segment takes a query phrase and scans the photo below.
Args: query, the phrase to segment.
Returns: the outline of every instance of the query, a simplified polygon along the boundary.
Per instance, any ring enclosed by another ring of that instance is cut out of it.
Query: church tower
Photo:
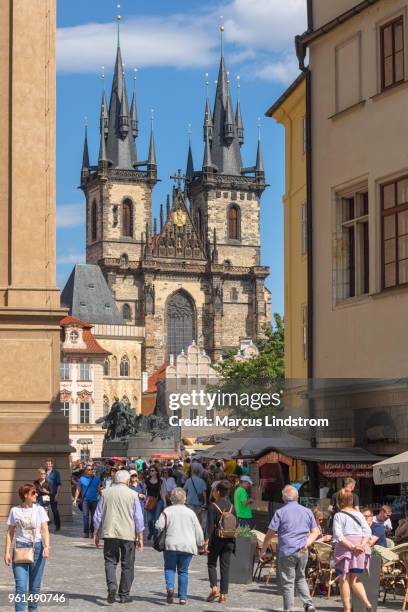
[[[102,93],[100,117],[100,145],[97,165],[92,166],[89,159],[87,130],[85,136],[80,186],[86,196],[86,263],[100,265],[126,322],[140,323],[140,309],[142,290],[141,283],[137,281],[132,273],[138,266],[143,252],[146,229],[151,226],[152,212],[152,190],[157,181],[157,168],[153,129],[152,124],[148,160],[139,161],[137,154],[138,120],[135,88],[130,106],[127,91],[119,37],[109,106],[107,105],[105,88]]]
[[[243,167],[241,149],[244,143],[244,129],[239,99],[234,114],[229,78],[222,49],[213,112],[207,95],[205,103],[203,132],[204,140],[204,156],[201,170],[195,172],[190,148],[188,153],[187,174],[187,192],[191,205],[192,217],[210,257],[213,298],[212,329],[212,355],[219,355],[225,347],[239,346],[240,337],[256,337],[262,333],[262,326],[267,320],[268,300],[264,282],[270,270],[260,265],[260,200],[266,186],[260,137],[258,141],[255,166]]]

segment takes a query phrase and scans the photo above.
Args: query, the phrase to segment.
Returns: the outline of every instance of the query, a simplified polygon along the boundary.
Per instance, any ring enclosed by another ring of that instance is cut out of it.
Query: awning
[[[408,483],[408,451],[407,451],[400,454],[381,461],[373,466],[373,473],[374,483],[378,485]]]
[[[265,429],[252,430],[236,432],[230,434],[226,434],[227,439],[205,451],[199,452],[200,456],[211,458],[229,458],[233,457],[252,458],[256,458],[266,453],[271,450],[277,450],[283,447],[291,450],[285,450],[285,454],[291,456],[290,451],[297,448],[297,450],[310,447],[310,442],[294,435],[283,432],[276,433]]]
[[[279,447],[276,450],[295,459],[300,459],[306,461],[331,463],[376,463],[381,457],[373,454],[366,450],[358,447],[350,448],[315,448],[299,449],[283,448]]]

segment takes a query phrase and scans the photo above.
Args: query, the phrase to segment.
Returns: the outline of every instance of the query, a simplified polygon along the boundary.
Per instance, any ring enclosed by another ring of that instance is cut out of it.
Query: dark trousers
[[[129,594],[134,578],[135,548],[135,541],[129,541],[116,538],[104,538],[104,550],[105,570],[108,592],[113,590],[118,591],[119,596],[124,596]],[[116,570],[119,559],[121,564],[121,575],[119,587],[119,592],[117,583]]]
[[[217,561],[219,558],[220,570],[220,592],[223,594],[228,594],[230,561],[232,553],[234,549],[234,542],[226,539],[214,538],[209,542],[209,553],[207,558],[208,574],[211,588],[216,587],[217,585]]]
[[[54,523],[57,530],[59,530],[61,525],[60,517],[58,509],[58,502],[56,501],[51,497],[50,506],[52,511]]]
[[[97,505],[97,501],[93,501],[83,500],[83,530],[85,535],[89,535],[90,532],[93,536],[94,528],[93,519],[94,515]]]

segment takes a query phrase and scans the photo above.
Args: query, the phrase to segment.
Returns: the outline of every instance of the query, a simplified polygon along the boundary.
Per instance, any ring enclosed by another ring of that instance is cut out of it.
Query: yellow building
[[[285,193],[283,198],[284,204],[284,265],[285,339],[285,376],[287,380],[294,379],[303,380],[307,378],[307,235],[306,212],[306,157],[305,136],[306,91],[304,74],[302,73],[288,88],[266,113],[267,117],[272,117],[285,128]]]

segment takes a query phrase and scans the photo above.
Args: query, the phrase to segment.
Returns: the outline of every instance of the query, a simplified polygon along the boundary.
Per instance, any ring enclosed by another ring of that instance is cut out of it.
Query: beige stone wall
[[[126,396],[137,413],[141,413],[142,377],[142,348],[144,329],[131,326],[97,325],[93,329],[93,334],[111,354],[108,358],[109,364],[109,376],[103,376],[103,391],[102,406],[103,404],[103,398],[107,398],[110,407],[116,398],[121,399]],[[120,363],[123,356],[127,356],[130,368],[128,377],[120,377]]]
[[[405,79],[408,78],[407,38],[408,24],[407,20],[408,2],[396,0],[377,3],[320,40],[310,48],[310,63],[313,76],[312,83],[313,111],[312,123],[313,155],[313,251],[314,273],[314,371],[315,377],[373,377],[388,378],[405,377],[408,331],[405,321],[408,304],[408,291],[406,287],[381,291],[381,226],[380,187],[382,182],[408,174],[408,164],[406,152],[408,133],[406,114],[407,87],[405,83],[380,94],[379,61],[379,26],[401,14],[405,21]],[[341,301],[336,300],[334,287],[336,262],[333,250],[336,231],[336,205],[339,193],[362,184],[368,186],[369,208],[369,251],[370,265],[369,294]],[[361,56],[354,59],[361,62],[361,104],[331,119],[336,110],[335,49],[358,31],[361,37]]]
[[[87,205],[87,263],[97,263],[100,258],[120,258],[123,253],[127,253],[129,261],[135,261],[139,259],[141,254],[141,236],[146,230],[146,222],[151,223],[151,210],[152,188],[148,183],[139,182],[117,181],[113,180],[93,180],[86,195]],[[133,238],[127,238],[122,235],[122,226],[121,203],[128,198],[133,202]],[[92,205],[95,200],[98,209],[97,240],[93,242],[91,232],[91,215]],[[117,213],[113,211],[117,206]]]
[[[1,373],[0,400],[0,518],[7,516],[11,504],[18,503],[17,486],[37,478],[37,469],[50,456],[54,458],[63,480],[60,505],[63,520],[72,520],[68,467],[68,426],[57,405],[59,392],[60,333],[59,322],[66,312],[60,310],[59,295],[55,279],[55,0],[13,0],[0,2],[0,116],[0,264],[0,368]]]
[[[312,4],[313,8],[313,25],[315,30],[349,10],[355,6],[361,3],[361,0],[337,0],[333,1],[323,0],[313,0]]]

